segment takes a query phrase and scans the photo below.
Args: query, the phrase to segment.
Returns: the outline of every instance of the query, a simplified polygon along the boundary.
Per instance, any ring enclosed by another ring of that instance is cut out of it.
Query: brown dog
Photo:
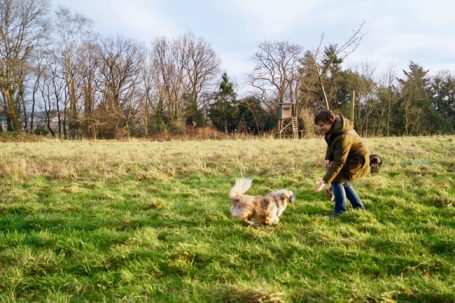
[[[269,193],[267,196],[259,196],[245,195],[252,183],[251,179],[242,178],[237,180],[235,184],[232,188],[229,195],[231,203],[230,212],[232,216],[241,220],[250,225],[257,226],[265,224],[266,225],[273,225],[279,223],[279,218],[287,207],[288,203],[294,203],[295,199],[295,194],[291,191],[283,189]]]

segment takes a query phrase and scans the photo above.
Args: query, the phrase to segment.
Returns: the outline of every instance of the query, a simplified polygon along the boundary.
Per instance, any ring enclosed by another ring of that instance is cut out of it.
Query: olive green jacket
[[[340,116],[336,116],[336,119],[330,131],[324,136],[328,146],[326,153],[325,159],[330,161],[331,163],[323,179],[328,184],[332,182],[338,182],[353,181],[366,175],[370,171],[369,158],[369,150],[359,135],[355,131],[351,122],[347,119]]]

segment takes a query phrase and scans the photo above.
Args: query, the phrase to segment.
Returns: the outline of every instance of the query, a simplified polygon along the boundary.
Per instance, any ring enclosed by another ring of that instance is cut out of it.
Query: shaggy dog
[[[279,218],[286,208],[288,203],[294,203],[296,198],[294,192],[283,189],[272,192],[265,196],[259,196],[245,195],[251,186],[253,180],[249,179],[243,178],[237,180],[235,184],[232,188],[229,195],[231,203],[230,212],[232,216],[239,219],[252,226],[267,225],[274,225],[279,222]]]

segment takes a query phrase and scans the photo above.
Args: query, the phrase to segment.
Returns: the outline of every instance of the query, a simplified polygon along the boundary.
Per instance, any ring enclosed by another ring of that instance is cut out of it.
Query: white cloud
[[[150,41],[151,36],[165,36],[170,38],[181,34],[182,30],[176,27],[169,17],[161,13],[154,4],[153,1],[136,0],[134,1],[130,0],[128,1],[119,1],[118,4],[110,8],[113,10],[115,18],[118,21],[120,30],[125,30],[131,34],[132,32],[136,39]]]
[[[451,17],[455,9],[455,2],[448,0],[385,0],[381,1],[365,0],[347,0],[342,2],[333,0],[229,0],[184,2],[180,0],[52,0],[95,20],[95,30],[102,35],[113,35],[118,34],[148,43],[158,36],[173,38],[189,30],[195,30],[195,34],[210,43],[222,60],[222,69],[228,72],[229,76],[240,84],[246,79],[245,75],[251,71],[252,65],[250,59],[256,48],[257,44],[265,40],[285,41],[300,44],[306,49],[313,49],[318,45],[321,34],[324,33],[324,44],[345,42],[362,21],[366,20],[365,29],[366,35],[356,52],[350,55],[348,62],[370,62],[378,67],[378,71],[385,70],[392,64],[400,71],[408,66],[410,60],[433,70],[444,68],[455,70],[455,36],[452,32],[455,27],[455,18]]]
[[[379,15],[367,22],[367,35],[357,51],[349,59],[350,62],[357,61],[368,61],[378,66],[378,71],[385,72],[390,64],[397,67],[399,71],[407,68],[411,60],[422,66],[435,72],[445,65],[447,69],[454,69],[455,65],[455,36],[451,34],[448,35],[444,32],[447,27],[438,25],[446,22],[455,23],[452,19],[438,22],[429,21],[431,13],[425,15],[422,8],[410,9],[405,17],[399,14]],[[440,14],[442,19],[444,14]],[[435,32],[435,28],[440,29]]]
[[[285,34],[303,20],[305,20],[306,16],[311,10],[316,5],[317,1],[285,0],[278,1],[268,0],[230,0],[237,13],[243,15],[249,26],[249,30],[261,36],[273,39]]]
[[[162,13],[158,8],[156,1],[137,0],[121,1],[97,0],[98,1],[88,0],[80,0],[76,1],[68,0],[58,0],[57,3],[69,8],[74,11],[81,13],[94,21],[94,27],[103,35],[119,35],[145,42],[150,42],[155,37],[160,36],[175,37],[183,31],[174,24],[169,17]]]

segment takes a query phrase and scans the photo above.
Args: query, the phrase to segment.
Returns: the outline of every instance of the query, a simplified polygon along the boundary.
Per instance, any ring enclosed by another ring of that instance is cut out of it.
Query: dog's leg
[[[242,220],[249,226],[255,227],[259,227],[261,225],[256,222],[251,220],[248,220],[248,217],[246,220]]]
[[[264,223],[267,225],[273,225],[278,224],[279,220],[279,217],[277,216],[268,216],[267,218],[266,216]]]
[[[244,217],[240,219],[245,223],[250,226],[254,226],[256,225],[255,222],[251,221],[249,217]]]
[[[279,223],[279,218],[280,217],[276,216],[272,219],[271,224],[274,225],[275,225]]]

